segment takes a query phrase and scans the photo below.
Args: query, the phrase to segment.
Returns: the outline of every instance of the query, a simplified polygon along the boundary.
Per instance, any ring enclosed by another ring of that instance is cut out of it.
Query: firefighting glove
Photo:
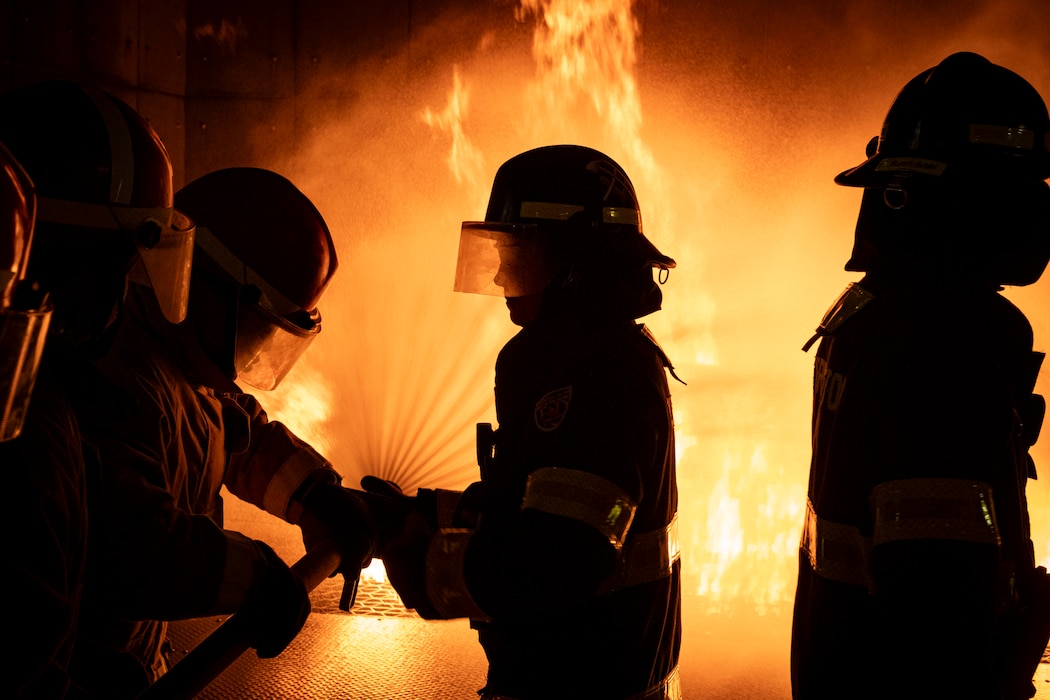
[[[344,585],[340,608],[347,611],[352,606],[358,580],[362,569],[367,566],[376,554],[379,540],[379,527],[372,510],[358,492],[335,484],[317,483],[305,494],[302,501],[303,513],[299,521],[305,546],[308,551],[323,540],[330,539],[335,542],[341,558],[340,567],[334,572],[344,575]]]
[[[360,483],[362,487],[378,508],[386,512],[378,519],[383,523],[382,534],[377,555],[383,562],[388,579],[406,607],[415,610],[424,616],[432,607],[426,592],[425,570],[427,549],[431,538],[437,528],[435,508],[427,492],[422,498],[405,495],[397,484],[374,476],[365,476]]]
[[[363,490],[360,494],[370,505],[376,514],[382,537],[396,536],[404,529],[405,521],[411,516],[423,518],[431,528],[437,528],[436,503],[433,490],[419,489],[417,496],[407,496],[401,489],[399,485],[392,481],[370,475],[362,478],[360,482]]]
[[[445,527],[476,529],[486,501],[487,486],[486,482],[475,482],[462,491],[420,488],[414,496],[407,496],[395,482],[369,475],[362,478],[361,485],[364,490],[362,496],[371,503],[380,523],[381,535],[396,534],[402,530],[406,519],[410,517],[421,518],[434,530]]]
[[[309,594],[304,583],[268,545],[260,541],[254,541],[261,556],[256,564],[256,572],[244,606],[238,614],[244,619],[248,632],[249,646],[255,649],[259,658],[273,658],[282,652],[302,628],[311,610]]]

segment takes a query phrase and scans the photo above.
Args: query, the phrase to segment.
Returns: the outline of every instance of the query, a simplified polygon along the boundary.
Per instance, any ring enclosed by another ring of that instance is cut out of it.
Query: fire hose
[[[222,625],[197,645],[152,685],[139,695],[135,700],[187,700],[195,697],[202,691],[249,648],[249,633],[251,620],[240,613],[234,613]],[[318,544],[291,566],[291,570],[302,580],[308,591],[313,590],[336,571],[340,563],[340,555],[333,541],[326,541]]]

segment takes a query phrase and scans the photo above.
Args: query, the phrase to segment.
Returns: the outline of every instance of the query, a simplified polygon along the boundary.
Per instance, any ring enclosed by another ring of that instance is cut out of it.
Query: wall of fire
[[[539,3],[463,0],[0,0],[0,90],[46,78],[75,79],[105,87],[138,108],[162,137],[172,158],[176,188],[209,171],[228,166],[264,166],[285,173],[315,200],[340,238],[341,270],[325,298],[326,331],[293,372],[317,370],[332,408],[320,420],[328,429],[315,443],[337,463],[401,479],[405,486],[457,486],[470,479],[473,424],[491,404],[491,356],[511,330],[500,305],[449,294],[459,221],[481,215],[488,185],[499,162],[541,139],[585,140],[623,162],[639,190],[648,234],[680,263],[665,290],[665,309],[652,322],[689,387],[675,386],[688,594],[703,611],[736,610],[741,599],[759,610],[784,612],[790,604],[807,466],[811,357],[798,352],[820,315],[850,277],[844,274],[858,194],[831,184],[833,174],[857,163],[902,82],[956,50],[974,50],[1019,72],[1050,97],[1050,11],[1045,0],[896,0],[715,2],[655,0],[623,1],[638,23],[640,39],[611,36],[607,60],[623,67],[646,116],[625,139],[609,130],[608,114],[590,114],[577,126],[548,104],[549,131],[529,131],[528,103],[541,103],[555,87],[533,44]],[[1042,350],[1050,346],[1050,309],[1044,281],[1012,294],[1031,319]],[[461,126],[478,156],[466,173],[450,162]],[[1040,560],[1050,556],[1050,512],[1033,508]],[[464,456],[462,470],[413,473],[403,464],[447,464]],[[470,120],[449,91],[473,81]],[[460,441],[440,455],[407,454],[420,443],[449,444]],[[1050,501],[1044,478],[1031,488],[1036,506]],[[668,177],[657,182],[642,156],[649,156]],[[1050,466],[1046,430],[1036,460]],[[1050,395],[1050,373],[1045,367],[1038,389]],[[528,4],[534,12],[522,22],[518,9]],[[369,237],[396,241],[385,249]]]

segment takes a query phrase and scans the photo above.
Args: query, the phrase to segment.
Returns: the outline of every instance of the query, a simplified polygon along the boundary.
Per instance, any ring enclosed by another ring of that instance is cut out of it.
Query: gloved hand
[[[408,518],[421,519],[433,530],[443,527],[476,529],[487,502],[488,486],[485,482],[473,482],[463,491],[420,488],[415,496],[406,496],[396,483],[370,475],[362,478],[361,483],[364,492],[359,492],[371,506],[380,524],[381,538],[395,536],[402,531]]]
[[[340,552],[341,562],[336,572],[343,574],[346,588],[358,580],[362,568],[367,566],[376,554],[379,541],[379,525],[372,510],[358,492],[334,484],[318,483],[305,494],[302,501],[303,513],[299,520],[305,547],[309,550],[324,539],[332,539]],[[352,595],[345,587],[341,607],[348,610],[352,602]]]
[[[380,529],[381,540],[399,535],[404,529],[408,518],[422,518],[432,530],[437,528],[436,501],[433,490],[419,489],[417,496],[407,496],[396,483],[376,476],[368,475],[361,479],[362,492],[358,492],[366,501],[376,516]]]
[[[435,506],[427,491],[422,498],[405,495],[395,483],[373,476],[366,476],[361,481],[361,485],[377,512],[382,512],[378,519],[382,524],[382,534],[377,555],[383,562],[389,580],[407,608],[415,609],[421,613],[432,608],[426,592],[425,573],[427,545],[437,528]]]
[[[249,631],[249,645],[255,649],[259,658],[273,658],[282,652],[302,628],[311,610],[309,594],[303,582],[268,545],[260,541],[254,541],[260,554],[253,585],[249,591],[245,605],[238,614],[244,618]]]

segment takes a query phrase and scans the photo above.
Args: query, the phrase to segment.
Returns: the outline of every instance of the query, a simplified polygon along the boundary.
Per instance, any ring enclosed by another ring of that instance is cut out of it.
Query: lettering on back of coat
[[[818,406],[823,407],[830,411],[837,411],[843,394],[847,377],[839,373],[832,371],[826,360],[820,356],[815,359],[814,380],[814,394],[818,399]]]

